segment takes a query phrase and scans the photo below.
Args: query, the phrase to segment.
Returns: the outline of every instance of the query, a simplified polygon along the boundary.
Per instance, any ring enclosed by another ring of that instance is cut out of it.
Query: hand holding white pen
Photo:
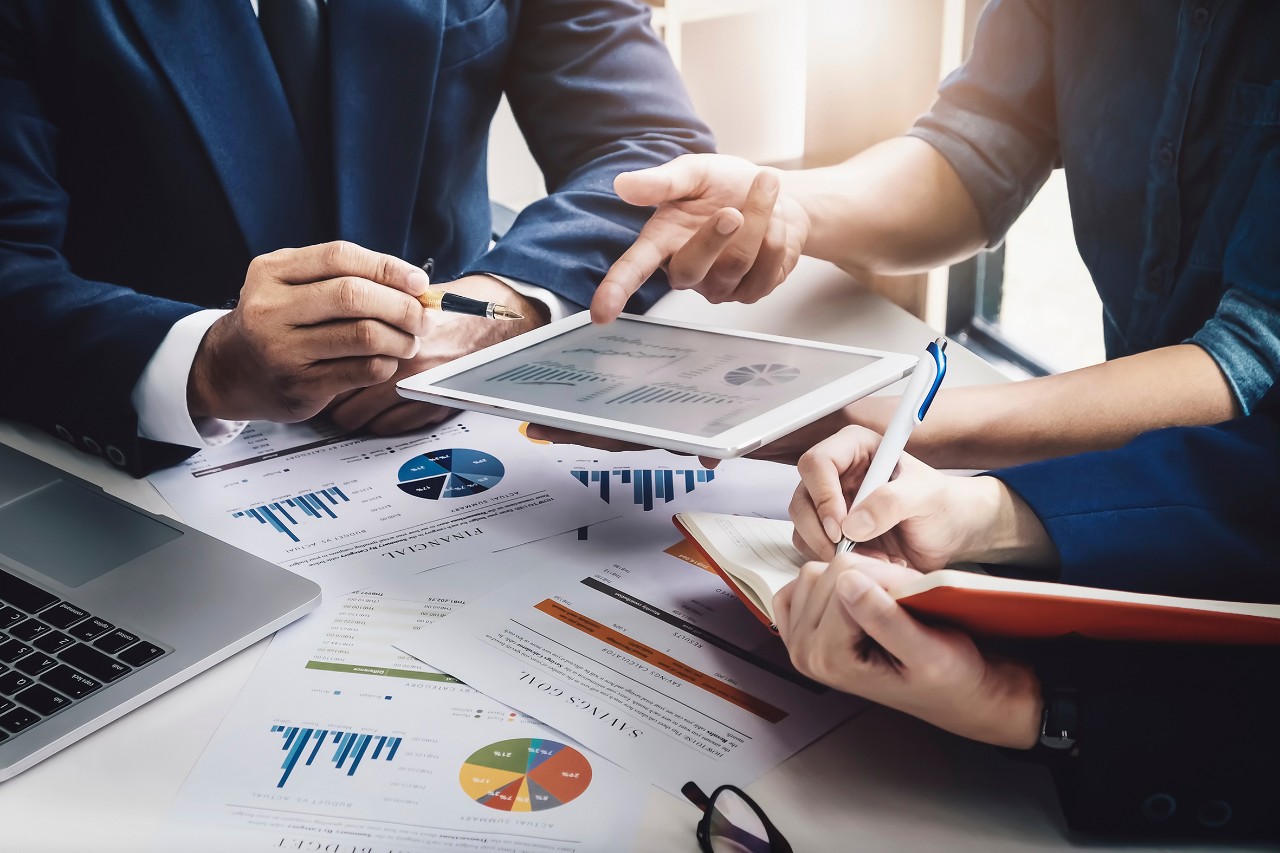
[[[928,345],[909,381],[898,407],[886,430],[859,488],[850,505],[850,512],[872,492],[889,481],[914,429],[924,418],[945,376],[947,363],[945,338],[940,337]],[[853,550],[857,543],[844,536],[836,546],[836,554]]]

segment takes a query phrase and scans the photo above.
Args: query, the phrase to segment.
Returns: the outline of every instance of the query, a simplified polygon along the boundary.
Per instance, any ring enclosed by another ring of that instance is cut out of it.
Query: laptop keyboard
[[[62,599],[14,574],[0,569],[0,744],[89,695],[169,653],[169,651]]]

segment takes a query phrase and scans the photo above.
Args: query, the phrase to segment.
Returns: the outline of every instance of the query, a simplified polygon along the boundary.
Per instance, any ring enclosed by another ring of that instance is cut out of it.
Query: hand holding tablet
[[[504,416],[628,442],[716,458],[738,457],[812,422],[909,374],[918,362],[914,356],[751,333],[709,328],[625,314],[611,325],[592,325],[585,311],[398,382],[398,391],[404,397]]]

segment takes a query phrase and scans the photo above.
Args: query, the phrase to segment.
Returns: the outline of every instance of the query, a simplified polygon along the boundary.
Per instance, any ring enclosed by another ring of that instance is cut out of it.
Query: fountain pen
[[[502,320],[523,320],[523,315],[510,309],[502,304],[480,300],[441,290],[429,290],[416,298],[427,309]],[[433,269],[433,261],[429,259],[421,266],[429,277]]]

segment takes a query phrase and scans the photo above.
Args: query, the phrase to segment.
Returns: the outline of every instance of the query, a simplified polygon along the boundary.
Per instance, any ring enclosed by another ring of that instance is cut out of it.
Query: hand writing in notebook
[[[796,580],[783,588],[773,600],[778,629],[798,670],[819,681],[913,715],[957,734],[1000,746],[1030,748],[1039,735],[1043,707],[1039,681],[1028,664],[985,657],[966,633],[955,629],[926,626],[901,607],[886,591],[920,574],[912,569],[859,554],[840,554],[830,564],[807,562]],[[858,654],[853,650],[868,647],[867,638],[879,648],[876,653]]]
[[[943,474],[905,453],[901,456],[896,477],[867,496],[853,512],[849,512],[850,496],[856,492],[879,443],[879,435],[862,427],[848,426],[803,454],[797,466],[802,478],[790,506],[796,548],[810,558],[830,560],[842,535],[854,541],[868,544],[925,572],[959,562],[1016,562],[1025,566],[1054,566],[1057,556],[1043,528],[1028,507],[999,480],[991,477],[965,477]]]

